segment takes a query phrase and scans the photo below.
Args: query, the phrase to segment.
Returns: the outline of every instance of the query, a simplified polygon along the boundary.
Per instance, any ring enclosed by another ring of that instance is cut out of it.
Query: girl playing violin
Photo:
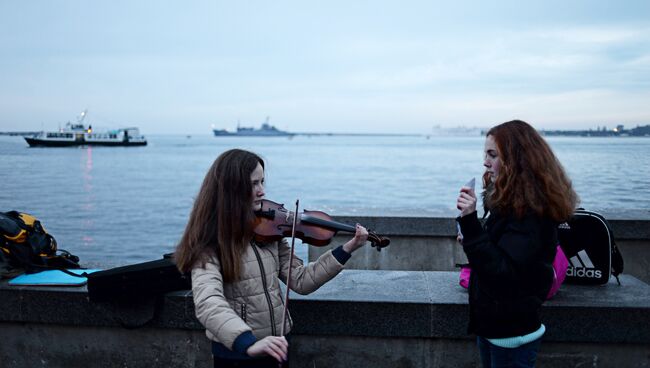
[[[291,318],[283,319],[284,306],[279,280],[286,284],[291,266],[290,288],[301,295],[311,293],[336,276],[344,267],[352,252],[364,245],[368,237],[367,229],[357,224],[354,237],[341,246],[320,256],[315,262],[304,265],[302,260],[291,256],[291,249],[286,240],[263,244],[254,240],[255,210],[260,208],[264,195],[264,161],[254,153],[238,149],[232,149],[221,154],[215,161],[204,178],[182,238],[176,249],[175,258],[177,266],[182,273],[191,272],[192,286],[196,317],[206,329],[206,336],[211,340],[215,367],[278,367],[278,362],[286,364],[288,357],[288,340],[279,331],[291,331]]]

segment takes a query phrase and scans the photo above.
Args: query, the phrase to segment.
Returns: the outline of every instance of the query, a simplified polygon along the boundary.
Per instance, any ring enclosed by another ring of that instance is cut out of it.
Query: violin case
[[[173,291],[191,289],[191,280],[190,275],[181,274],[174,264],[171,253],[163,255],[162,259],[95,272],[88,274],[88,280],[87,287],[90,301],[102,301],[144,299],[153,297]]]

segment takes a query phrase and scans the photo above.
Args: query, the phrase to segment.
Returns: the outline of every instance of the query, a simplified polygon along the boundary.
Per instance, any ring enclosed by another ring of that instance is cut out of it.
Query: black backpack
[[[15,211],[0,212],[0,261],[2,265],[2,276],[12,277],[23,272],[28,273],[35,273],[47,269],[79,269],[79,258],[62,249],[58,249],[56,239],[47,232],[39,220],[31,214]]]
[[[571,219],[558,227],[558,240],[569,261],[565,282],[577,284],[592,285],[606,284],[609,280],[610,276],[614,276],[620,285],[618,276],[623,270],[624,264],[622,256],[615,242],[613,234],[609,225],[603,216],[595,212],[581,209],[576,210]]]

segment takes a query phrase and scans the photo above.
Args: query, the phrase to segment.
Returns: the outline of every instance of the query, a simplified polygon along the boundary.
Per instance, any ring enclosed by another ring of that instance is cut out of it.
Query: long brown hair
[[[174,257],[178,269],[185,274],[198,264],[204,265],[209,254],[216,254],[221,264],[221,270],[225,283],[238,280],[241,268],[241,258],[248,241],[252,238],[254,215],[252,208],[252,192],[251,175],[259,163],[264,169],[264,161],[257,155],[248,151],[237,149],[232,149],[221,154],[214,162],[206,174],[196,199],[183,235],[176,249]]]
[[[498,149],[501,167],[494,184],[487,173],[483,175],[483,184],[485,189],[483,193],[484,204],[487,210],[494,209],[520,217],[530,211],[540,216],[548,217],[559,222],[564,221],[570,217],[578,203],[578,198],[564,169],[543,137],[529,124],[520,120],[514,120],[492,127],[485,136],[492,136]]]

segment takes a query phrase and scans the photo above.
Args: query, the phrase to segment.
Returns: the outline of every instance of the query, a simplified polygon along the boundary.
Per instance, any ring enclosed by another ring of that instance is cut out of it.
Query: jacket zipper
[[[246,313],[246,304],[241,304],[241,308],[240,309],[241,313],[241,317],[245,323],[247,318]]]
[[[277,335],[273,308],[270,296],[268,291],[267,284],[264,267],[260,256],[255,244],[251,243],[253,249],[260,267],[262,280],[264,291],[265,296],[269,307],[270,317],[272,331],[272,335],[275,336]]]

